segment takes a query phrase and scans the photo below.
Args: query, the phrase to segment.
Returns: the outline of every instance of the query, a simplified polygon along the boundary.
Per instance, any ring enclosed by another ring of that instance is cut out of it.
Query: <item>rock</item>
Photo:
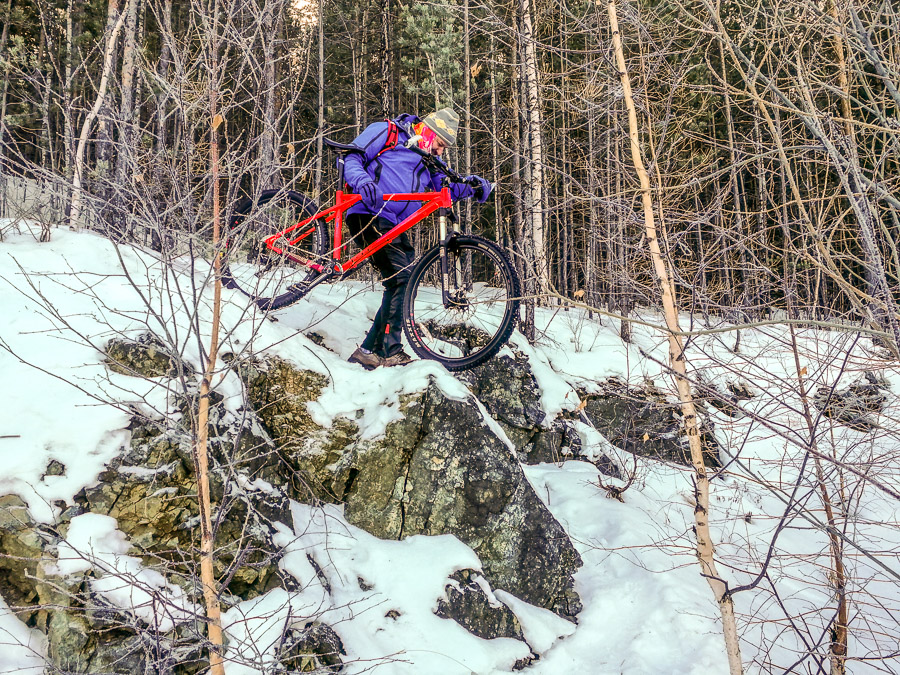
[[[273,359],[243,366],[238,370],[247,383],[251,403],[295,479],[289,487],[291,496],[301,501],[344,502],[347,521],[383,539],[398,539],[417,534],[453,534],[475,550],[492,585],[505,590],[533,604],[573,618],[582,607],[573,588],[572,575],[582,562],[561,526],[546,509],[525,478],[515,456],[488,427],[474,399],[450,400],[434,384],[422,393],[401,396],[400,409],[405,418],[389,424],[382,439],[359,441],[356,426],[346,419],[325,430],[314,423],[306,410],[306,403],[316,399],[327,381],[318,374],[296,370],[283,360]]]
[[[546,509],[525,478],[519,464],[506,445],[489,430],[473,400],[456,401],[446,397],[432,384],[421,398],[408,398],[401,408],[407,417],[390,425],[383,440],[356,443],[349,463],[358,473],[344,496],[347,520],[381,538],[401,538],[417,534],[453,534],[475,550],[493,587],[501,588],[533,604],[553,610],[563,616],[574,617],[582,607],[573,588],[572,575],[582,562],[561,526]]]
[[[49,530],[37,526],[29,518],[24,504],[15,496],[0,496],[0,593],[6,602],[16,609],[20,619],[46,634],[48,667],[54,672],[83,673],[101,673],[156,672],[146,668],[147,646],[131,627],[127,618],[105,609],[89,594],[87,574],[79,574],[63,578],[46,573],[54,561],[53,551],[58,540]]]
[[[66,476],[66,466],[53,458],[48,464],[42,476],[43,479],[47,476]]]
[[[526,356],[515,351],[513,356],[506,354],[491,359],[481,366],[455,374],[457,378],[464,382],[499,424],[518,451],[520,461],[530,464],[545,462],[556,463],[577,457],[581,451],[581,439],[568,419],[548,420],[541,406],[541,393]]]
[[[578,392],[582,399],[586,402],[584,412],[596,429],[615,446],[638,455],[669,461],[687,466],[691,465],[690,452],[687,439],[683,432],[679,404],[668,400],[663,393],[650,386],[646,387],[629,386],[613,379],[603,383],[600,393]],[[718,454],[718,445],[709,429],[701,420],[700,433],[705,461],[708,467],[721,466]]]
[[[162,429],[153,424],[138,424],[133,427],[131,448],[110,463],[97,485],[86,488],[76,495],[76,502],[86,510],[116,518],[118,527],[141,553],[168,564],[170,572],[186,576],[195,572],[195,553],[199,547],[199,515],[190,435],[181,428]],[[278,584],[277,558],[281,554],[271,541],[274,522],[291,523],[288,498],[276,489],[267,492],[246,490],[236,481],[242,474],[245,484],[251,484],[255,476],[237,473],[237,465],[229,460],[234,449],[241,449],[242,430],[237,429],[233,436],[218,439],[218,451],[211,453],[211,472],[210,483],[217,552],[214,569],[217,575],[228,580],[227,591],[244,600],[265,593]],[[260,455],[273,456],[271,446]]]
[[[280,464],[280,468],[294,498],[304,502],[318,499],[328,502],[339,502],[344,491],[343,481],[349,480],[349,475],[336,475],[330,467],[342,459],[345,449],[356,438],[357,426],[349,420],[339,417],[331,428],[325,429],[314,422],[306,407],[307,402],[317,400],[328,381],[323,375],[309,371],[296,369],[281,359],[272,358],[233,364],[246,384],[248,400],[258,416],[264,430],[275,442],[279,455],[290,460]]]
[[[143,377],[175,377],[193,375],[193,370],[191,366],[172,353],[168,346],[152,333],[146,333],[134,341],[117,338],[110,340],[106,346],[106,365],[114,372],[125,375]]]
[[[301,631],[293,630],[291,636],[285,641],[287,646],[280,661],[288,671],[301,672],[311,672],[336,673],[343,672],[343,663],[341,656],[347,655],[340,638],[332,628],[326,624],[316,623],[309,624]]]
[[[472,570],[460,570],[450,577],[456,583],[448,584],[445,588],[446,598],[440,598],[435,615],[454,620],[471,633],[483,639],[491,639],[506,637],[525,641],[522,629],[517,617],[506,605],[490,597],[478,582],[487,583],[478,573]]]
[[[26,505],[19,497],[12,495],[0,496],[0,595],[24,622],[33,622],[38,600],[38,595],[34,580],[46,547],[47,541],[31,518]]]
[[[828,387],[819,387],[813,397],[813,403],[824,415],[842,424],[859,431],[868,431],[878,427],[877,422],[871,417],[871,413],[878,413],[882,411],[887,401],[887,384],[868,372],[865,379],[838,390]]]

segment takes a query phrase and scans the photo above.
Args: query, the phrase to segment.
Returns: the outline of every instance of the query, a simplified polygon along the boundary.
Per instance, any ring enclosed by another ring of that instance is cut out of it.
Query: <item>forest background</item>
[[[424,3],[272,0],[6,0],[0,5],[2,156],[4,213],[17,175],[36,180],[48,197],[29,201],[62,217],[144,243],[164,244],[174,232],[210,239],[212,218],[209,91],[217,91],[223,206],[268,187],[288,187],[326,201],[336,182],[333,161],[323,152],[322,137],[348,142],[368,124],[404,112],[454,106],[462,116],[460,143],[449,160],[463,172],[484,174],[498,185],[488,204],[462,206],[464,225],[511,248],[532,299],[541,302],[556,294],[626,319],[636,306],[658,306],[637,177],[631,164],[626,102],[613,51],[606,3],[444,0]],[[617,11],[660,239],[682,308],[741,322],[772,316],[865,324],[894,349],[899,334],[896,301],[900,197],[895,196],[900,145],[900,48],[897,6],[889,2],[720,2],[622,3]],[[420,227],[414,237],[419,251],[431,244],[432,233]]]
[[[900,204],[896,188],[900,155],[900,8],[890,2],[767,0],[754,3],[696,0],[622,3],[440,0],[424,3],[270,0],[0,0],[0,182],[0,216],[28,216],[46,227],[63,221],[170,253],[188,251],[198,258],[213,252],[215,223],[228,221],[231,205],[266,188],[294,189],[326,202],[336,185],[334,162],[324,151],[323,137],[349,142],[370,123],[410,111],[422,113],[450,105],[461,113],[461,140],[448,159],[462,172],[486,176],[498,185],[487,204],[460,206],[463,227],[499,241],[511,251],[525,285],[524,333],[534,338],[536,305],[578,304],[618,321],[622,338],[629,341],[632,323],[663,305],[670,338],[670,359],[695,460],[698,555],[722,611],[727,645],[737,644],[728,591],[710,565],[713,551],[705,530],[706,483],[683,355],[677,308],[706,329],[725,319],[732,353],[740,352],[740,327],[787,322],[796,366],[796,391],[810,435],[801,442],[806,455],[831,462],[827,474],[816,465],[828,527],[829,584],[838,605],[827,629],[832,672],[844,673],[848,623],[842,541],[835,523],[852,512],[832,512],[833,496],[845,489],[844,463],[821,453],[793,328],[799,324],[867,333],[896,358],[899,344]],[[417,227],[413,239],[419,252],[433,244],[434,232]],[[740,655],[733,649],[730,672],[740,672]],[[852,468],[853,476],[869,481],[867,470]]]

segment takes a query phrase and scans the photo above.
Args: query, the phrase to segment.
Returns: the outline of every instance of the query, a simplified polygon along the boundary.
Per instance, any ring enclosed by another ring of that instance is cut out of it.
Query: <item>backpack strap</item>
[[[389,119],[384,120],[388,123],[388,134],[383,148],[377,153],[376,157],[380,156],[383,153],[396,147],[399,133],[399,127],[397,123]]]

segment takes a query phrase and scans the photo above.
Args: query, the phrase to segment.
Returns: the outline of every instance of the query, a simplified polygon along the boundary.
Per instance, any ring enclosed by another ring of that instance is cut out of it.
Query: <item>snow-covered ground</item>
[[[769,325],[741,331],[739,351],[734,352],[735,332],[696,335],[687,351],[693,374],[723,392],[729,383],[748,386],[756,395],[741,405],[749,413],[736,420],[708,407],[727,468],[712,480],[711,517],[721,572],[731,588],[757,583],[735,595],[743,659],[749,672],[786,672],[808,652],[826,653],[835,600],[823,510],[798,386],[798,362],[804,387],[847,386],[869,371],[889,382],[888,405],[875,430],[863,433],[818,418],[815,442],[843,536],[851,605],[849,655],[849,672],[900,672],[888,654],[897,651],[900,613],[898,503],[889,493],[900,489],[896,412],[900,369],[879,359],[870,340],[849,332],[797,330],[797,362],[786,326]],[[164,415],[172,401],[167,380],[149,381],[114,374],[104,367],[102,349],[110,337],[155,332],[174,344],[198,370],[211,319],[208,263],[178,259],[167,269],[151,253],[114,245],[97,235],[54,228],[51,243],[38,244],[26,225],[4,226],[0,250],[0,368],[4,382],[0,414],[0,494],[20,494],[36,519],[49,523],[128,441],[127,424],[135,408]],[[528,479],[573,540],[584,561],[575,583],[585,607],[576,626],[499,592],[497,597],[514,607],[530,642],[542,655],[528,673],[715,673],[728,671],[717,608],[694,557],[692,474],[682,467],[629,457],[613,448],[591,427],[580,425],[586,452],[612,454],[637,473],[622,502],[609,498],[598,482],[622,485],[583,461],[525,467]],[[503,673],[529,652],[519,641],[480,639],[432,613],[452,571],[480,566],[473,551],[451,536],[382,541],[346,523],[339,507],[316,508],[295,504],[293,528],[278,535],[288,551],[281,565],[299,580],[300,592],[275,591],[229,609],[222,619],[230,639],[228,674],[263,672],[287,617],[314,616],[334,627],[347,650],[348,672],[419,673]],[[275,354],[328,375],[332,384],[309,410],[320,424],[362,408],[361,433],[375,438],[397,416],[400,394],[422,389],[432,377],[449,395],[465,396],[465,388],[436,363],[417,361],[401,369],[365,370],[345,362],[366,331],[380,301],[380,290],[357,281],[319,287],[306,299],[266,321],[239,293],[223,290],[222,351]],[[549,415],[579,406],[576,390],[612,376],[673,391],[663,334],[650,326],[636,323],[632,344],[619,340],[617,322],[590,320],[582,310],[538,309],[539,341],[531,346],[517,333],[512,344],[529,356]],[[85,515],[73,521],[68,542],[83,555],[60,561],[59,573],[93,566],[124,571],[155,588],[177,595],[177,588],[126,553],[129,547],[108,517]],[[45,642],[0,604],[0,673],[40,672]],[[241,382],[223,366],[213,385],[233,410],[241,403]],[[113,587],[97,589],[118,605],[147,609],[139,592]],[[325,560],[331,593],[326,593],[306,555]],[[43,475],[54,458],[67,466],[64,476]],[[809,658],[791,672],[817,672]],[[312,331],[324,338],[324,348],[304,336]],[[845,465],[840,479],[834,473],[835,461]]]

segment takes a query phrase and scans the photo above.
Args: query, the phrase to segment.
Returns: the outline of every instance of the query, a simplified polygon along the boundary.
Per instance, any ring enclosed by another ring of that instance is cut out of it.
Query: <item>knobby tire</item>
[[[297,191],[266,190],[257,197],[243,200],[235,207],[228,226],[225,262],[222,273],[223,283],[226,287],[236,289],[249,297],[263,310],[273,310],[288,306],[306,294],[305,284],[319,274],[315,270],[292,261],[266,248],[264,239],[316,213],[319,209],[312,200]],[[310,229],[310,234],[290,249],[292,253],[313,260],[323,261],[329,249],[328,234],[324,221],[318,220],[291,234],[295,236]]]
[[[437,361],[451,371],[461,371],[480,365],[497,353],[513,332],[518,315],[521,293],[520,281],[509,257],[496,243],[475,235],[457,235],[448,242],[447,247],[450,292],[453,299],[445,305],[441,300],[440,246],[436,246],[425,253],[412,270],[403,301],[404,331],[411,348],[419,357]]]

